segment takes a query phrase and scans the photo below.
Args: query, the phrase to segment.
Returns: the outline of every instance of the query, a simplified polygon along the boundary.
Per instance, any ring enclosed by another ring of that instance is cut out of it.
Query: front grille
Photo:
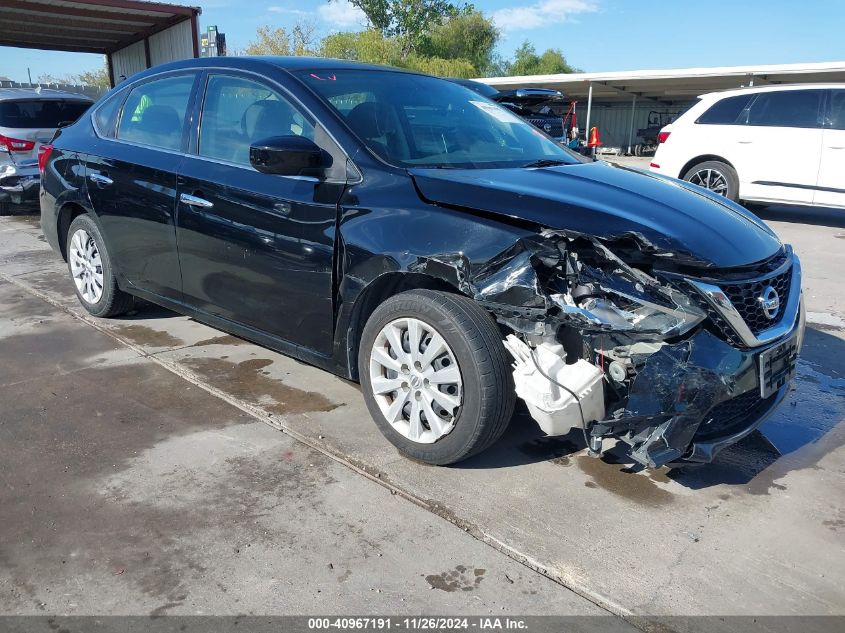
[[[723,290],[751,331],[755,335],[759,334],[781,320],[785,311],[791,283],[792,271],[791,266],[788,270],[774,277],[744,283],[721,286]],[[760,299],[768,286],[772,286],[777,293],[780,300],[780,307],[776,315],[772,318],[767,317],[763,309]]]
[[[751,390],[714,406],[707,415],[696,432],[695,439],[701,441],[729,435],[745,428],[767,409],[777,394],[774,394],[765,400],[761,398],[758,390]]]
[[[551,136],[556,138],[564,136],[562,119],[549,117],[528,117],[526,120],[536,127],[542,130]],[[549,130],[545,129],[548,124]]]
[[[706,315],[712,324],[711,332],[714,327],[716,333],[733,346],[738,348],[745,347],[741,339],[727,322],[721,315],[704,297],[693,291],[689,296]]]
[[[753,270],[746,268],[720,271],[700,280],[688,277],[684,280],[675,279],[672,283],[702,309],[708,317],[705,327],[733,346],[741,348],[755,347],[764,341],[759,338],[767,331],[778,326],[782,330],[787,319],[794,321],[795,314],[787,314],[787,309],[795,310],[797,304],[790,295],[800,291],[800,265],[788,247],[770,259],[753,266]],[[777,312],[770,319],[763,309],[763,296],[770,285],[778,295],[779,305]],[[725,305],[725,299],[729,300],[730,306]]]

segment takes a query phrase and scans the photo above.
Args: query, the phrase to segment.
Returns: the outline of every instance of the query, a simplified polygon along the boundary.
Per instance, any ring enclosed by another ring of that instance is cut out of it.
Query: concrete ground
[[[375,429],[355,385],[162,309],[146,305],[135,315],[107,321],[88,317],[77,303],[64,264],[45,246],[35,217],[0,218],[0,543],[0,613],[238,613],[393,612],[662,615],[845,615],[845,492],[845,300],[840,277],[845,269],[845,212],[768,209],[763,215],[802,256],[810,324],[794,393],[770,421],[711,465],[687,471],[634,472],[613,450],[602,459],[588,458],[578,437],[544,438],[531,419],[519,414],[502,440],[484,454],[452,468],[429,467],[401,457]]]

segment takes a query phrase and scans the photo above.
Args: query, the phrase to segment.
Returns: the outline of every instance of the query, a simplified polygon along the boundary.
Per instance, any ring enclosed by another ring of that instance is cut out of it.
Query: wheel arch
[[[89,214],[89,210],[77,202],[67,202],[61,206],[57,216],[56,225],[58,242],[62,258],[67,262],[67,236],[69,228],[74,219],[81,215]]]
[[[716,161],[721,162],[729,166],[737,173],[736,168],[732,162],[719,155],[711,154],[703,154],[705,155],[700,155],[690,160],[685,164],[683,165],[677,178],[682,179],[688,170],[697,164],[709,161]]]
[[[357,361],[363,329],[369,318],[379,305],[393,296],[411,290],[427,289],[466,296],[461,290],[445,279],[426,274],[402,271],[396,271],[382,274],[363,287],[355,299],[344,331],[337,334],[345,338],[346,364],[350,380],[359,381]]]

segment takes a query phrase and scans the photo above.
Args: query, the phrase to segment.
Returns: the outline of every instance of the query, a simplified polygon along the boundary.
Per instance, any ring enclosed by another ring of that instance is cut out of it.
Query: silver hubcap
[[[85,301],[92,305],[98,303],[103,293],[103,272],[101,258],[96,244],[91,236],[83,229],[78,229],[71,238],[69,258],[72,275],[78,291]]]
[[[728,185],[726,177],[719,171],[711,169],[703,169],[696,172],[689,178],[689,182],[708,189],[713,192],[726,197],[728,193]]]
[[[370,380],[374,397],[387,421],[402,435],[412,441],[425,444],[433,443],[453,430],[462,402],[462,377],[453,352],[441,335],[426,323],[414,318],[401,318],[388,323],[376,337],[370,357]]]

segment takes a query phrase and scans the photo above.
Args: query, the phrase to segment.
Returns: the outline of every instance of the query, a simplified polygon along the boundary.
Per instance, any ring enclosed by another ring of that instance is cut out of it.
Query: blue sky
[[[529,40],[540,50],[551,47],[560,48],[572,64],[586,71],[603,71],[753,64],[845,61],[845,37],[841,34],[845,18],[845,2],[826,0],[711,0],[705,3],[681,0],[475,0],[474,5],[494,17],[503,34],[499,52],[507,56],[524,40]],[[265,24],[288,27],[301,20],[312,21],[320,33],[361,28],[361,14],[343,0],[330,3],[325,0],[186,0],[181,3],[202,6],[201,27],[214,23],[226,34],[229,47],[243,48],[254,36],[256,27]],[[45,73],[64,76],[95,68],[101,64],[102,56],[0,47],[0,75],[26,81],[28,66],[34,79]]]

